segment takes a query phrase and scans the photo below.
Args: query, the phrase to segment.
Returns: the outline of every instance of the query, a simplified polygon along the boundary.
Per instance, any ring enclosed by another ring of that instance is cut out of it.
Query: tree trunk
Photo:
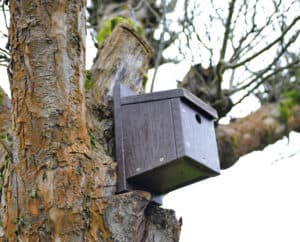
[[[12,141],[11,132],[11,104],[9,98],[0,86],[0,202],[0,240],[5,236],[4,233],[3,226],[2,228],[4,214],[5,202],[3,198],[4,191],[7,178],[7,173],[9,161],[11,160],[11,149],[12,149],[11,145]]]
[[[4,225],[7,237],[11,241],[47,241],[51,240],[70,241],[80,241],[84,239],[88,221],[86,207],[86,195],[88,176],[91,165],[91,158],[85,118],[84,95],[84,85],[85,49],[84,45],[85,33],[85,1],[56,1],[52,2],[28,1],[10,1],[11,24],[9,34],[9,40],[11,47],[11,58],[10,69],[12,73],[10,80],[11,86],[13,113],[13,137],[14,141],[13,156],[6,195],[6,203],[7,209],[4,220]]]

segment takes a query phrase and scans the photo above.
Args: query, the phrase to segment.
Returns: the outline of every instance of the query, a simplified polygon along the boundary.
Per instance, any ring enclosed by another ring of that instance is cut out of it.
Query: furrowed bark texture
[[[12,74],[10,80],[12,95],[13,117],[13,162],[10,167],[10,172],[6,197],[7,209],[4,220],[4,226],[7,238],[11,241],[83,241],[88,221],[85,212],[86,203],[85,198],[90,163],[90,153],[85,118],[84,95],[84,83],[85,49],[84,45],[85,31],[85,1],[25,1],[10,0],[11,25],[9,32],[10,37],[11,57],[10,70]]]
[[[228,125],[222,125],[218,126],[216,132],[219,149],[219,153],[221,161],[221,165],[223,169],[230,167],[242,156],[253,151],[262,149],[268,145],[275,142],[293,130],[300,131],[300,107],[299,105],[292,108],[292,114],[284,121],[280,119],[279,112],[280,108],[278,104],[265,104],[260,109],[244,118],[239,119]]]
[[[12,141],[11,132],[11,105],[10,100],[6,94],[0,86],[0,222],[0,240],[4,238],[5,236],[3,229],[3,222],[2,224],[4,213],[5,203],[4,194],[4,190],[7,184],[7,174],[8,166],[11,160],[11,151],[12,147],[11,145]]]
[[[10,152],[11,148],[10,143],[11,145],[11,104],[10,100],[7,95],[1,87],[0,88],[0,170],[2,171],[3,166],[6,159]]]
[[[95,62],[92,68],[91,73],[93,83],[91,89],[87,91],[87,116],[89,133],[91,141],[93,147],[92,151],[93,159],[100,173],[95,177],[94,186],[97,188],[91,197],[91,213],[96,216],[91,216],[91,239],[98,241],[143,241],[160,242],[179,241],[180,226],[175,217],[174,211],[162,209],[156,206],[152,206],[150,202],[151,196],[148,192],[136,191],[118,195],[115,195],[116,187],[116,166],[113,155],[114,146],[113,133],[112,93],[114,86],[117,82],[123,83],[137,92],[142,92],[142,81],[143,75],[147,70],[149,60],[151,56],[151,50],[147,43],[139,37],[129,28],[125,25],[119,25],[112,34],[100,48]],[[103,214],[102,221],[103,226],[99,228],[99,218],[98,213]]]

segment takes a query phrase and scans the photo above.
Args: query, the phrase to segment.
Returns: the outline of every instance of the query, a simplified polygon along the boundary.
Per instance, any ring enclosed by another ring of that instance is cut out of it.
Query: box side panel
[[[181,122],[182,128],[183,142],[185,155],[188,156],[204,165],[217,172],[219,172],[220,168],[216,139],[213,121],[209,119],[204,115],[185,103],[181,101],[180,104]]]
[[[165,100],[163,101],[159,101],[126,105],[122,105],[122,116],[123,138],[124,153],[126,177],[128,177],[143,173],[149,170],[162,165],[167,162],[176,159],[176,152],[174,136],[171,108],[170,100]]]

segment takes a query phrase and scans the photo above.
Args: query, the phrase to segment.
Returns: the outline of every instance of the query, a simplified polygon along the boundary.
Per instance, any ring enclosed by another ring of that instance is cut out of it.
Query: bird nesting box
[[[167,193],[173,190],[209,177],[214,176],[219,174],[220,168],[213,120],[218,117],[216,111],[212,108],[186,90],[180,89],[138,95],[119,83],[114,90],[114,112],[116,151],[116,155],[118,167],[118,192],[122,192],[139,189],[148,191],[158,195]]]

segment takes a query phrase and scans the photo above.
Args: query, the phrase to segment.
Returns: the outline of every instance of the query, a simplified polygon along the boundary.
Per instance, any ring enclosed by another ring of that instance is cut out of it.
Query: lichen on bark
[[[13,115],[13,132],[14,144],[13,163],[10,167],[10,172],[8,186],[6,193],[7,210],[5,214],[4,225],[7,237],[11,240],[59,240],[76,241],[84,236],[86,221],[84,214],[86,185],[87,180],[86,173],[90,163],[90,152],[85,123],[84,90],[84,77],[83,73],[85,53],[84,41],[85,35],[85,1],[60,1],[44,2],[28,1],[10,1],[11,22],[10,31],[11,60],[10,69],[12,73],[10,80],[12,93]]]

